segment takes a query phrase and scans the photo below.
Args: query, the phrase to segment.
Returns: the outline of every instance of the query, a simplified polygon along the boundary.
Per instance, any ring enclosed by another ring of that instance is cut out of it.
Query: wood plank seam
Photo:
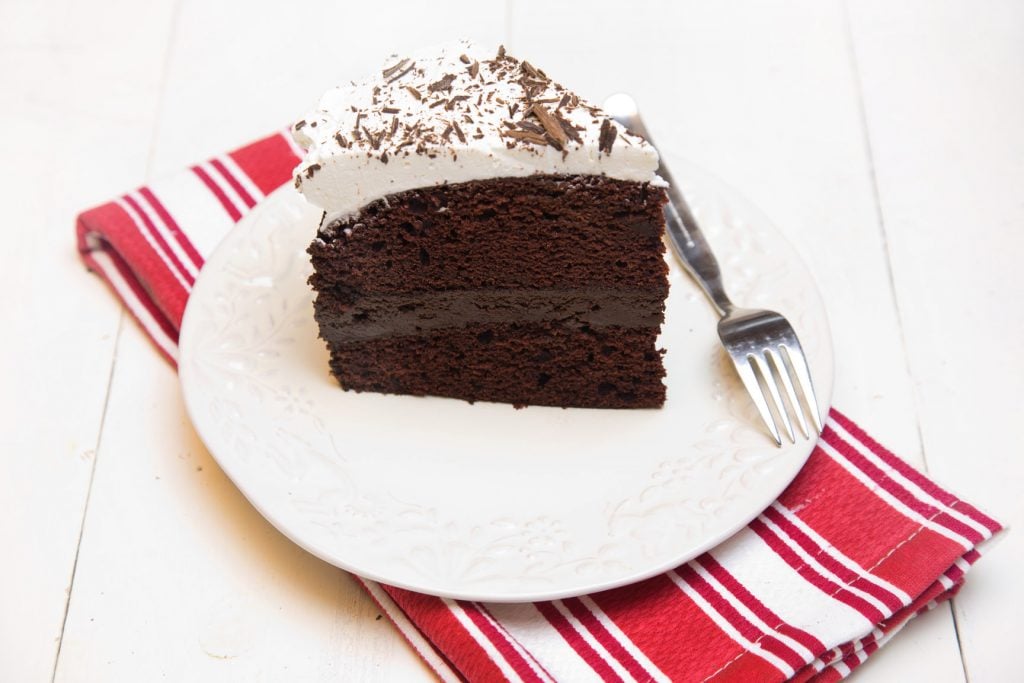
[[[904,325],[904,318],[897,292],[888,236],[875,165],[874,152],[867,113],[863,86],[849,11],[849,0],[842,0],[843,25],[856,93],[865,153],[868,163],[868,170],[872,191],[872,200],[875,206],[878,228],[885,256],[885,263],[890,293],[895,311],[906,373],[913,385],[913,377]],[[913,418],[916,430],[918,448],[921,454],[923,470],[928,473],[928,463],[920,417],[918,392],[915,386],[912,391],[914,414]],[[969,683],[970,677],[967,667],[954,598],[946,606],[951,616],[964,680]]]
[[[70,611],[81,548],[88,515],[97,465],[100,456],[111,392],[117,368],[118,351],[123,333],[126,315],[122,306],[118,322],[113,349],[110,370],[108,377],[97,437],[78,534],[60,629],[57,638],[58,642],[51,673],[51,683],[55,683],[60,664],[65,631]],[[170,63],[173,55],[181,14],[182,0],[176,0],[172,9],[171,22],[160,75],[155,115],[148,147],[145,176],[147,180],[151,177],[157,141],[159,136],[161,116],[163,110]]]
[[[51,683],[55,681],[60,660],[65,630],[67,623],[81,546],[88,513],[94,479],[105,427],[107,413],[110,401],[111,389],[117,365],[118,350],[126,315],[122,307],[119,316],[102,410],[100,416],[100,422],[87,486],[85,499],[79,526],[78,537],[72,564],[60,629],[57,638],[57,646],[51,673]]]
[[[872,200],[875,205],[877,224],[885,256],[885,263],[890,293],[896,315],[907,378],[913,379],[903,320],[904,320],[896,290],[891,254],[875,167],[874,154],[864,98],[862,82],[857,58],[855,42],[848,10],[848,0],[843,0],[844,33],[846,37],[848,52],[857,93],[858,110],[872,191]],[[914,390],[914,413],[913,418],[917,433],[917,445],[922,457],[923,471],[928,472],[927,455],[925,451],[920,419],[917,392]]]

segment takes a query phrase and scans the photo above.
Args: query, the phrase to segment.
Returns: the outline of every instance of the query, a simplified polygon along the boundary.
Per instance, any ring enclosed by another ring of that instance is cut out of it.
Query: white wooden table
[[[371,71],[387,53],[462,36],[500,43],[596,101],[619,89],[635,94],[668,156],[686,157],[738,187],[779,224],[809,263],[829,306],[838,361],[835,403],[913,463],[1010,524],[1022,524],[1024,341],[1024,4],[1014,0],[729,2],[581,3],[573,8],[546,0],[361,3],[352,4],[177,0],[75,2],[8,0],[0,5],[0,181],[4,205],[0,267],[0,680],[135,681],[423,680],[430,675],[347,575],[295,548],[252,509],[211,460],[187,421],[175,376],[98,279],[86,274],[73,251],[72,226],[75,212],[148,179],[239,144],[294,119],[330,84]],[[1013,679],[1024,605],[1022,538],[1010,536],[976,567],[960,597],[917,621],[857,673],[860,680],[1001,681]]]

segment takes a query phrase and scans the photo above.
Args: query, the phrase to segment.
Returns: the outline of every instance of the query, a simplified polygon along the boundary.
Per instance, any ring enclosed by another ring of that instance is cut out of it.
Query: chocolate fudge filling
[[[321,337],[332,344],[394,336],[417,335],[440,329],[464,327],[472,323],[489,324],[550,321],[575,327],[657,327],[662,319],[661,302],[653,302],[647,293],[617,290],[459,290],[446,292],[397,295],[371,295],[352,297],[353,303],[346,303],[327,290],[320,292],[316,316],[321,325]]]

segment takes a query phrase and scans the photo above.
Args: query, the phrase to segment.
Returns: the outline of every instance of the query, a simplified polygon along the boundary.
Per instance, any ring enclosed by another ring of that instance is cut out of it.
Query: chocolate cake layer
[[[331,368],[346,389],[400,394],[445,396],[474,401],[494,401],[525,405],[567,406],[601,408],[658,408],[665,399],[661,353],[654,350],[650,331],[610,328],[603,330],[570,328],[553,321],[523,324],[467,325],[458,329],[439,330],[417,336],[394,337],[331,346]]]
[[[667,200],[663,189],[648,184],[616,180],[600,176],[560,176],[536,175],[439,186],[399,193],[367,205],[357,217],[322,227],[309,250],[316,273],[311,281],[317,290],[336,285],[364,293],[393,293],[442,289],[519,289],[622,288],[649,292],[652,299],[664,299],[668,292],[661,236],[664,224],[662,207]]]
[[[323,338],[330,343],[344,343],[390,336],[416,335],[444,328],[460,328],[472,323],[487,324],[552,321],[577,328],[594,327],[659,328],[663,314],[661,302],[655,301],[645,292],[622,290],[455,290],[442,292],[353,296],[340,296],[331,289],[319,292],[316,315]]]

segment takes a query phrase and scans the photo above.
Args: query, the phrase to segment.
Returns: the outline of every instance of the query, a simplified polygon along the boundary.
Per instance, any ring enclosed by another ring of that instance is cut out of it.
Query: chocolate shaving
[[[385,151],[380,155],[380,159],[384,164],[388,164],[389,158],[387,152]]]
[[[496,59],[501,60],[506,56],[506,50],[503,44],[499,46],[497,52]]]
[[[463,144],[467,141],[462,131],[457,122],[453,122],[452,126],[456,135]]]
[[[337,132],[334,137],[338,145],[344,148],[349,148],[350,144],[349,142],[341,132]]]
[[[390,67],[386,68],[382,71],[382,74],[385,79],[390,79],[391,76],[407,66],[406,65],[409,63],[409,58],[405,58]]]
[[[557,149],[562,150],[568,141],[567,136],[559,122],[543,104],[538,103],[534,103],[530,111],[541,123],[550,140],[550,143]]]
[[[525,88],[533,90],[541,90],[545,88],[547,84],[545,81],[530,79],[524,77],[519,80],[519,83]]]
[[[381,134],[375,134],[369,131],[364,127],[361,129],[368,139],[369,139],[372,149],[376,150],[379,148],[381,139]]]
[[[457,103],[464,100],[469,99],[469,95],[458,95],[449,99],[445,107],[448,111],[452,110]]]
[[[516,126],[521,129],[530,131],[535,133],[539,135],[545,135],[545,130],[543,127],[526,120],[521,120],[516,122]]]
[[[447,104],[447,101],[444,99],[440,99],[430,104],[428,108],[434,108],[443,105]]]
[[[405,69],[396,75],[388,79],[387,82],[389,84],[402,78],[414,68],[415,63],[410,63]]]
[[[533,144],[542,145],[547,145],[549,141],[544,135],[539,134],[526,130],[512,130],[510,131],[502,131],[502,136],[512,138]]]
[[[567,136],[569,138],[575,142],[582,143],[582,140],[576,128],[567,120],[561,116],[561,114],[555,111],[554,116]]]
[[[357,116],[355,122],[353,126],[353,130],[356,130],[360,129],[361,125],[361,119],[363,115],[361,111],[356,114],[358,115]]]
[[[381,109],[381,113],[388,114],[396,114],[401,113],[399,109],[392,107],[385,107]]]
[[[615,140],[617,137],[617,128],[612,124],[611,120],[606,118],[602,121],[600,130],[598,147],[600,151],[610,155]]]
[[[556,109],[559,109],[566,105],[570,100],[569,94],[565,92],[557,104]]]
[[[450,142],[450,136],[453,131],[453,126],[449,123],[441,135],[442,139],[446,142]]]
[[[393,138],[397,130],[399,122],[396,116],[392,120],[391,126],[388,135],[389,138]]]
[[[308,167],[305,171],[305,175],[307,179],[311,179],[316,171],[321,170],[321,164],[315,163]]]
[[[450,91],[452,82],[456,79],[456,74],[448,74],[428,86],[428,90],[432,92],[441,91]]]
[[[301,130],[306,124],[307,122],[304,120],[299,120],[294,126],[294,130],[297,131]]]
[[[470,62],[470,58],[465,54],[461,54],[459,57],[460,61],[465,64],[469,64]]]
[[[415,88],[411,86],[403,86],[416,100],[421,101],[422,97],[419,91]]]
[[[472,64],[468,67],[468,71],[471,78],[474,79],[476,78],[479,72],[479,61],[474,60]]]
[[[532,66],[529,62],[524,60],[524,61],[520,63],[520,68],[529,75],[535,78],[540,78],[540,74],[536,68]]]

